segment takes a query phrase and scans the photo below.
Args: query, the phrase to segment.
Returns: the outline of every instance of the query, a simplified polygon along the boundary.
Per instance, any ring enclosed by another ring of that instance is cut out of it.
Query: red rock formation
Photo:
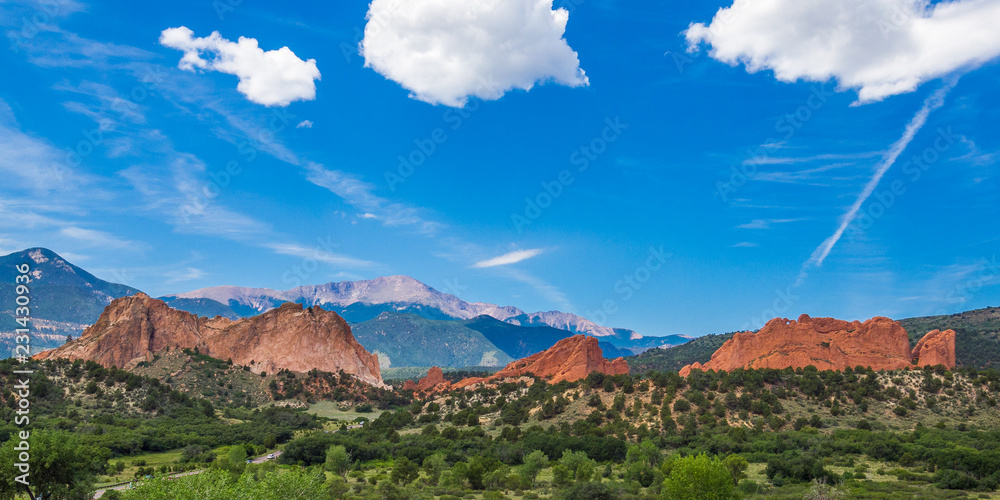
[[[939,330],[933,330],[925,335],[917,344],[911,352],[912,359],[917,360],[918,366],[928,366],[943,365],[949,368],[954,368],[956,364],[955,344],[956,340],[956,332],[952,330],[947,330],[943,332]]]
[[[713,354],[711,360],[703,365],[697,363],[683,367],[679,374],[686,377],[692,369],[731,371],[737,368],[797,368],[812,365],[821,370],[842,370],[847,367],[864,366],[877,370],[892,370],[910,368],[915,354],[929,349],[926,358],[954,368],[954,334],[928,335],[926,345],[920,346],[911,353],[907,333],[899,323],[885,317],[875,317],[863,323],[842,321],[831,318],[812,318],[803,314],[796,322],[781,318],[772,319],[757,333],[746,332],[737,333]]]
[[[412,390],[417,393],[429,391],[435,391],[447,390],[450,384],[444,377],[442,370],[438,367],[433,367],[428,370],[428,374],[416,382],[408,380],[404,383],[403,390]]]
[[[314,369],[331,372],[342,370],[369,384],[383,387],[377,357],[364,349],[354,338],[347,323],[335,313],[316,308],[305,309],[299,304],[289,303],[259,316],[233,321],[219,317],[213,319],[201,318],[189,313],[172,309],[163,302],[142,293],[117,299],[108,306],[96,323],[83,332],[80,338],[56,349],[37,354],[37,359],[60,358],[92,360],[106,366],[131,367],[139,362],[152,359],[153,353],[166,349],[198,348],[199,352],[221,359],[232,359],[235,364],[250,366],[257,374],[263,371],[274,373],[281,369],[304,372]]]
[[[528,374],[532,374],[546,379],[551,383],[580,380],[587,377],[593,370],[612,375],[629,373],[629,367],[624,358],[618,358],[613,361],[606,360],[596,338],[582,335],[577,335],[558,341],[553,347],[529,357],[514,361],[492,376],[484,378],[468,378],[456,383],[451,387],[460,388],[487,382],[492,382],[510,378],[515,378]]]

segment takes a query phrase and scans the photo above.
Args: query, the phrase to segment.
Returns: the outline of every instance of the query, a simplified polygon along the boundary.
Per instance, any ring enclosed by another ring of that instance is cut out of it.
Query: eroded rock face
[[[797,368],[812,365],[821,370],[842,370],[848,367],[863,366],[878,370],[893,370],[911,368],[913,360],[923,351],[927,351],[920,363],[943,364],[954,368],[954,331],[950,336],[944,333],[930,334],[911,352],[906,330],[897,322],[885,317],[876,317],[862,323],[858,321],[850,322],[829,318],[813,318],[803,314],[796,322],[781,318],[772,319],[757,333],[745,332],[736,334],[713,354],[711,360],[703,365],[697,363],[686,366],[679,373],[686,377],[692,369],[731,371],[737,368]]]
[[[925,335],[917,344],[911,352],[912,359],[917,360],[918,366],[928,366],[943,365],[949,368],[954,368],[956,364],[955,344],[956,340],[956,332],[953,330],[939,331],[941,330],[933,330]]]
[[[484,383],[519,377],[530,373],[554,383],[584,379],[593,371],[598,371],[609,375],[628,374],[629,368],[624,358],[618,358],[612,361],[606,360],[596,338],[582,335],[577,335],[559,341],[552,347],[544,351],[508,364],[504,369],[489,377],[483,378],[469,378],[455,383],[452,387],[459,388]]]
[[[152,354],[165,349],[198,348],[199,352],[221,359],[232,359],[235,364],[250,366],[253,371],[274,373],[281,369],[304,372],[314,369],[330,372],[342,370],[369,384],[383,387],[377,357],[364,349],[354,338],[347,323],[335,313],[316,308],[303,309],[299,304],[289,303],[259,316],[234,321],[224,318],[201,318],[186,312],[174,310],[161,301],[140,293],[113,301],[105,310],[97,322],[86,330],[79,339],[53,350],[40,353],[36,359],[63,358],[92,360],[105,366],[130,367],[141,361],[152,359]]]
[[[446,390],[450,384],[444,377],[441,368],[437,367],[431,367],[425,376],[416,382],[409,380],[404,383],[403,390],[412,390],[418,393],[433,390]]]

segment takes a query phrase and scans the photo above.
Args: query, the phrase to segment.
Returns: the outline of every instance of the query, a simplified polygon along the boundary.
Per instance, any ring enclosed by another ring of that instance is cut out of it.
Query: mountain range
[[[685,336],[647,337],[631,330],[598,325],[587,319],[573,314],[556,311],[527,313],[515,307],[478,302],[467,302],[453,295],[441,292],[413,278],[398,275],[367,280],[336,282],[319,285],[299,287],[284,291],[261,288],[249,288],[230,286],[212,287],[160,298],[173,307],[198,314],[215,313],[231,318],[252,316],[274,308],[285,302],[296,302],[308,307],[317,306],[336,312],[351,323],[359,323],[373,319],[385,312],[408,313],[432,320],[469,320],[483,315],[514,325],[529,327],[546,327],[598,337],[616,346],[638,352],[651,348],[683,344],[691,339]]]
[[[12,331],[18,327],[14,321],[16,265],[29,264],[32,281],[29,286],[33,336],[33,351],[62,345],[68,334],[77,337],[88,326],[96,321],[104,309],[116,298],[133,295],[140,291],[124,285],[106,282],[79,267],[72,264],[50,250],[42,248],[33,248],[0,257],[0,334],[0,357],[8,357],[14,342]]]
[[[379,353],[382,367],[429,366],[503,366],[511,361],[540,352],[562,339],[580,333],[600,337],[600,347],[612,357],[625,356],[654,347],[677,345],[690,340],[683,336],[644,337],[631,330],[603,327],[578,316],[558,311],[527,313],[515,307],[465,301],[437,290],[407,276],[392,276],[369,280],[300,287],[287,291],[229,286],[208,288],[161,298],[173,308],[209,318],[220,316],[233,320],[256,316],[291,302],[335,312],[350,323],[360,342],[371,351]],[[15,265],[28,263],[32,266],[33,352],[61,346],[69,335],[77,338],[115,298],[134,295],[141,291],[127,286],[103,281],[48,249],[32,248],[0,257],[0,313],[4,314],[0,327],[0,357],[9,356],[14,343],[13,332],[16,326],[13,319]]]
[[[411,313],[383,312],[373,319],[352,325],[352,331],[359,342],[369,350],[378,355],[381,368],[442,366],[455,367],[502,367],[514,360],[525,358],[550,348],[560,340],[573,336],[572,332],[546,326],[528,327],[503,322],[486,315],[463,321],[428,319]],[[633,351],[617,347],[608,341],[599,340],[598,344],[607,358],[631,356]]]

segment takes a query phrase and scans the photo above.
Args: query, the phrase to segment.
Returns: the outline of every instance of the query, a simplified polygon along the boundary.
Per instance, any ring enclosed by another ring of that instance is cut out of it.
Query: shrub
[[[689,402],[684,399],[678,399],[673,406],[673,411],[681,413],[686,412],[690,410],[691,406]]]
[[[724,500],[741,498],[736,489],[732,477],[724,464],[716,457],[709,457],[703,454],[668,461],[669,476],[664,480],[661,497],[667,499],[697,500],[702,499]]]

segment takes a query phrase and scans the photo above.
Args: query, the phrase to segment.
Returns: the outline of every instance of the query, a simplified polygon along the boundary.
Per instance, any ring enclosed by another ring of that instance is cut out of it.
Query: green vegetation
[[[15,448],[21,439],[11,439],[0,448],[0,498],[14,498],[23,492],[37,498],[87,498],[98,474],[104,469],[109,455],[108,450],[85,446],[77,436],[63,431],[38,430],[30,438],[30,457],[28,470],[21,470],[14,465],[20,462],[19,453]],[[19,484],[15,479],[26,472],[31,473],[25,479],[31,486]]]
[[[394,385],[401,385],[407,380],[417,380],[427,375],[429,367],[394,367],[381,369],[383,379],[386,383]],[[499,371],[503,367],[491,367],[476,366],[472,367],[440,367],[442,370],[446,379],[452,381],[456,381],[469,376],[477,376],[484,377]],[[467,375],[471,373],[476,375]]]
[[[719,335],[708,335],[694,339],[685,344],[665,349],[651,349],[637,355],[627,358],[631,373],[640,374],[652,371],[678,371],[684,366],[695,362],[704,363],[710,360],[713,353],[734,335],[731,333]]]
[[[993,307],[949,315],[913,318],[900,321],[914,345],[926,333],[935,329],[944,330],[951,329],[956,331],[956,363],[960,366],[983,368],[1000,368],[1000,308]]]
[[[175,480],[153,480],[142,483],[134,490],[126,490],[114,496],[124,500],[231,500],[241,498],[251,498],[255,500],[277,500],[300,499],[333,500],[339,498],[336,483],[330,484],[323,472],[287,470],[277,471],[272,467],[249,468],[241,474],[218,470],[213,470]]]
[[[384,312],[373,319],[352,326],[352,331],[356,339],[371,352],[378,355],[380,365],[385,368],[396,366],[404,367],[455,366],[491,366],[502,367],[514,359],[478,332],[456,321],[431,320],[412,314]]]
[[[899,321],[906,330],[912,347],[929,331],[951,329],[956,331],[956,362],[959,367],[978,368],[1000,368],[1000,308],[993,307],[949,315],[911,318]],[[709,335],[697,338],[686,344],[666,349],[653,349],[627,358],[632,374],[641,374],[651,371],[678,371],[684,366],[695,362],[704,363],[710,360],[713,353],[726,341],[733,336],[732,332],[721,335]]]
[[[594,372],[581,381],[550,384],[532,377],[414,400],[402,394],[360,386],[343,374],[281,372],[264,376],[193,351],[166,353],[139,370],[175,369],[161,379],[87,363],[60,360],[36,363],[32,405],[40,453],[58,456],[41,486],[54,498],[79,498],[97,485],[135,479],[138,488],[110,494],[109,499],[206,498],[473,499],[872,498],[965,498],[993,494],[1000,486],[1000,422],[995,395],[1000,387],[1000,371],[971,369],[948,371],[941,367],[882,373],[860,367],[839,372],[798,369],[735,370],[729,373],[694,371],[685,379],[672,371],[610,376]],[[211,369],[211,380],[233,383],[246,377],[265,388],[269,401],[259,406],[217,391],[213,396],[198,396],[202,386],[176,371],[184,368],[199,378]],[[11,464],[16,426],[0,426],[0,459]],[[0,500],[24,497],[5,468]],[[17,398],[8,391],[0,393],[1,411],[8,420]],[[0,362],[5,387],[13,386],[13,361]],[[281,448],[279,459],[256,465],[245,461]],[[343,388],[340,401],[310,400],[334,395],[334,388]],[[183,472],[190,474],[164,481],[159,478]]]

